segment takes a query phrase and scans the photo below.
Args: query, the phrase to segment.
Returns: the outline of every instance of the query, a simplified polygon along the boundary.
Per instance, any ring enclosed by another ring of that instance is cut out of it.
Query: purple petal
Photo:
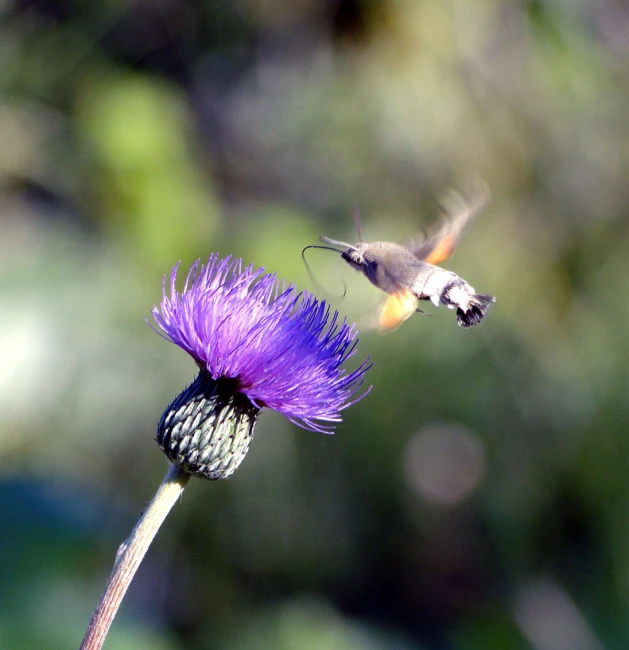
[[[164,276],[162,302],[151,311],[156,324],[166,338],[186,351],[215,378],[237,378],[239,388],[256,406],[273,408],[304,428],[329,433],[341,419],[341,411],[365,396],[369,390],[354,398],[370,365],[368,359],[350,373],[341,366],[355,352],[357,337],[356,328],[339,319],[338,311],[331,312],[330,307],[307,292],[298,294],[293,286],[277,280],[276,276],[250,266],[242,270],[242,260],[212,254],[205,266],[196,261],[189,271],[182,292],[176,290],[177,264],[172,270],[168,287]]]

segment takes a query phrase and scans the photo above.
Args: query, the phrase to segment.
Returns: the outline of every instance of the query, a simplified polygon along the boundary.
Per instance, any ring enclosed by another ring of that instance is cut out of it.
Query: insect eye
[[[354,264],[359,265],[363,265],[364,261],[363,257],[357,252],[352,250],[342,252],[342,257],[347,261]]]

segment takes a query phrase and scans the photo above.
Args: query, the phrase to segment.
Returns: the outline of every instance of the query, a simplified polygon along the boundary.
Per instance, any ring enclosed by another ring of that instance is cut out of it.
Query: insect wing
[[[450,257],[467,222],[473,217],[488,203],[490,196],[488,186],[480,179],[476,179],[467,199],[454,191],[444,200],[442,212],[444,221],[440,229],[423,240],[413,242],[407,247],[418,259],[434,265],[441,263]]]
[[[425,259],[426,262],[430,264],[436,265],[448,259],[451,255],[456,244],[457,239],[455,235],[451,234],[446,234],[435,246]]]
[[[418,299],[409,289],[403,289],[389,295],[384,304],[381,311],[379,321],[379,329],[384,332],[390,332],[396,329],[408,318],[415,312],[418,304]]]

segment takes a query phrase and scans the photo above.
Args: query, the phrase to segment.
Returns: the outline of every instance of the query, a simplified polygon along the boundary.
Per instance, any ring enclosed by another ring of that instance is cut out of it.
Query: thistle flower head
[[[354,327],[339,319],[338,313],[306,292],[298,294],[294,287],[278,281],[276,276],[250,266],[243,270],[241,260],[212,254],[205,265],[195,261],[180,292],[175,286],[179,264],[172,269],[169,286],[164,277],[162,305],[153,309],[153,318],[165,338],[188,352],[199,366],[206,396],[209,380],[214,401],[219,392],[223,402],[237,401],[240,411],[251,409],[255,415],[248,418],[253,422],[260,409],[266,407],[276,410],[298,425],[317,432],[330,433],[341,418],[341,411],[365,396],[354,397],[370,364],[367,360],[350,373],[342,365],[355,351],[357,340]],[[190,411],[190,400],[180,400],[179,415],[166,424],[172,429],[182,418],[183,409]]]

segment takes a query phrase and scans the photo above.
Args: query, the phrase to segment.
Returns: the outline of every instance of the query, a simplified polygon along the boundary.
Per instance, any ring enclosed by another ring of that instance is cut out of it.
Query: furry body
[[[397,302],[406,306],[396,308],[397,316],[390,314],[394,322],[389,324],[381,322],[382,329],[393,329],[411,315],[416,308],[408,293],[412,294],[416,300],[430,300],[436,305],[443,304],[450,308],[457,308],[457,322],[465,328],[480,323],[488,308],[496,299],[486,294],[477,294],[474,288],[453,272],[441,268],[424,260],[418,259],[409,248],[391,242],[362,242],[342,252],[342,257],[354,268],[364,274],[371,283],[392,296],[397,296]]]

